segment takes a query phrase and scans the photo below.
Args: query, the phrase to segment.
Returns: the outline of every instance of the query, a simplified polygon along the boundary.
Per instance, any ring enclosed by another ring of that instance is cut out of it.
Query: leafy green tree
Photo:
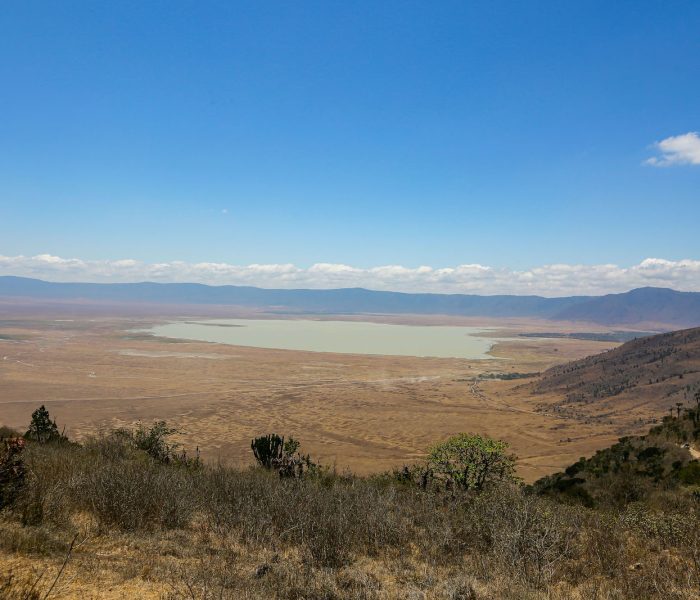
[[[515,456],[508,453],[508,446],[506,442],[475,434],[460,433],[441,443],[436,444],[429,449],[428,464],[436,477],[444,480],[447,484],[464,489],[475,490],[480,490],[488,483],[499,480],[515,480]]]
[[[32,413],[31,420],[29,428],[24,437],[29,440],[44,444],[45,443],[57,441],[62,441],[66,439],[59,431],[55,420],[51,420],[49,412],[43,405]]]
[[[178,446],[173,443],[169,443],[168,439],[172,434],[177,433],[176,429],[169,427],[165,421],[157,421],[149,428],[145,427],[142,423],[138,423],[136,428],[132,434],[134,443],[138,449],[143,450],[156,460],[165,463],[170,462]]]

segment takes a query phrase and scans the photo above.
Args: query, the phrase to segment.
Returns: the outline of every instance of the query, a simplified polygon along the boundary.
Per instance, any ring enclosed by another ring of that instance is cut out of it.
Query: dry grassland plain
[[[29,305],[20,310],[0,305],[0,424],[24,429],[34,408],[44,403],[69,436],[80,439],[104,429],[163,419],[181,432],[177,439],[193,452],[197,445],[204,459],[239,465],[251,464],[250,439],[271,431],[300,438],[303,450],[321,462],[362,474],[390,469],[420,459],[429,445],[459,431],[478,432],[507,440],[519,458],[519,475],[528,481],[559,469],[615,440],[622,433],[646,429],[637,414],[633,423],[622,410],[605,422],[589,422],[548,412],[545,405],[560,398],[532,397],[524,391],[526,380],[475,380],[480,375],[503,373],[530,373],[614,347],[616,343],[563,339],[511,339],[521,333],[537,331],[603,331],[597,326],[529,320],[394,316],[346,318],[410,324],[444,324],[498,327],[488,335],[498,336],[489,359],[475,360],[339,354],[265,349],[164,339],[131,332],[174,318],[239,317],[251,316],[251,311],[163,309],[146,308],[77,310],[59,306],[44,308]]]

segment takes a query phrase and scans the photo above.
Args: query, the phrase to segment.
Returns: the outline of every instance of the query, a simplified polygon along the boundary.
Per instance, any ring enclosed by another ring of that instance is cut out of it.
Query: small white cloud
[[[654,147],[660,152],[660,156],[650,158],[644,163],[652,166],[663,167],[675,165],[700,165],[700,135],[696,132],[688,132],[688,133],[676,136],[672,136],[654,144]]]
[[[111,265],[118,267],[134,267],[138,265],[138,262],[132,259],[124,259],[120,260],[112,261]]]
[[[313,273],[336,274],[341,274],[354,273],[358,272],[358,269],[344,264],[322,263],[316,263],[309,268],[307,272]]]

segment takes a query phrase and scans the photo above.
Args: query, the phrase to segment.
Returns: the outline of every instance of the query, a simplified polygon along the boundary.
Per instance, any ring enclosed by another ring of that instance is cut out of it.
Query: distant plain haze
[[[282,287],[341,287],[473,293],[599,294],[648,285],[700,291],[700,78],[700,2],[380,2],[57,2],[12,0],[3,3],[0,43],[0,272],[59,281],[195,281]]]

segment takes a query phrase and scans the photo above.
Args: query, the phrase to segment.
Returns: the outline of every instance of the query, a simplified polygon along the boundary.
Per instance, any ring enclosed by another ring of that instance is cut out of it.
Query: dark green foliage
[[[586,479],[579,477],[554,477],[547,482],[547,486],[544,490],[538,489],[542,495],[556,496],[560,499],[571,503],[580,504],[589,508],[593,507],[595,503],[592,497],[584,486]]]
[[[281,477],[300,477],[305,473],[316,467],[308,455],[303,455],[299,452],[300,442],[291,437],[287,440],[273,433],[266,436],[261,436],[251,441],[251,448],[259,465],[267,469],[275,469]]]
[[[294,455],[298,451],[300,446],[300,442],[290,436],[284,443],[283,448],[283,453],[289,456]]]
[[[655,446],[650,446],[645,448],[637,453],[637,459],[643,461],[656,459],[662,457],[665,452],[665,450]]]
[[[665,416],[661,425],[652,428],[647,436],[632,436],[620,438],[619,442],[598,452],[590,458],[582,458],[562,472],[545,477],[534,483],[531,489],[540,494],[554,497],[569,502],[579,503],[590,507],[596,505],[622,507],[632,502],[644,501],[656,493],[682,485],[692,485],[695,481],[695,469],[692,465],[686,441],[694,430],[694,417],[690,411],[678,417]]]
[[[173,463],[190,467],[195,467],[201,464],[198,449],[194,457],[189,457],[184,449],[181,449],[181,445],[169,439],[172,435],[177,433],[177,429],[169,427],[165,421],[158,421],[148,428],[139,422],[134,430],[123,429],[117,430],[114,434],[132,444],[136,449],[141,450],[160,463]]]
[[[680,482],[686,485],[700,485],[700,463],[697,461],[693,461],[678,470],[677,477]]]
[[[272,468],[274,462],[281,459],[284,451],[284,439],[276,434],[272,433],[265,436],[261,436],[256,438],[251,441],[251,448],[258,463],[265,468]]]
[[[478,379],[489,379],[506,380],[527,379],[535,377],[541,374],[538,372],[528,372],[524,373],[516,372],[499,372],[497,373],[488,373],[479,375]]]
[[[24,437],[28,440],[40,443],[47,443],[67,440],[65,436],[60,433],[55,420],[51,420],[48,410],[42,405],[32,413],[31,420],[29,428]]]
[[[24,440],[20,438],[8,438],[4,439],[0,439],[0,509],[13,503],[24,485],[26,473],[25,465],[23,460]]]

